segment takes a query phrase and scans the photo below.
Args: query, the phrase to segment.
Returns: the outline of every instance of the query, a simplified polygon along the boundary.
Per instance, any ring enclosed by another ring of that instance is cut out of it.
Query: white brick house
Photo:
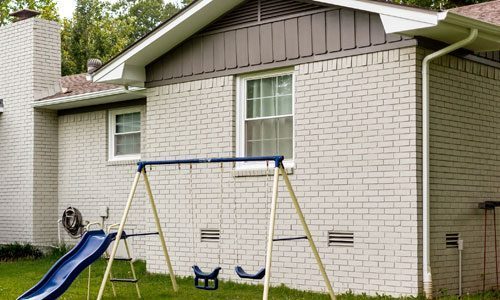
[[[0,243],[26,241],[44,245],[57,240],[57,217],[68,205],[80,208],[86,220],[99,221],[99,206],[110,207],[109,224],[118,222],[139,160],[285,154],[291,178],[336,292],[403,295],[421,294],[430,278],[423,273],[424,248],[428,247],[434,293],[444,290],[458,293],[458,251],[446,243],[446,234],[458,234],[464,242],[462,275],[463,293],[476,291],[496,286],[492,222],[489,214],[485,272],[483,273],[484,212],[477,204],[499,198],[499,170],[500,56],[500,1],[447,12],[435,12],[373,1],[198,0],[90,75],[92,82],[87,82],[85,74],[61,78],[57,24],[31,18],[0,28],[0,99],[4,99],[4,111],[0,115],[0,161],[7,171],[0,176]],[[223,278],[237,280],[233,270],[238,260],[253,270],[264,264],[269,191],[263,166],[239,166],[233,173],[229,164],[224,171],[224,195],[220,195],[218,166],[195,166],[191,196],[188,169],[158,167],[149,172],[175,268],[179,275],[190,275],[190,267],[195,261],[205,268],[220,264]],[[323,290],[321,277],[305,241],[275,245],[272,281],[303,289]],[[423,145],[426,126],[423,122],[422,71],[424,57],[468,37],[472,39],[459,50],[431,61],[429,75],[429,153]],[[135,255],[147,260],[149,271],[165,272],[160,245],[155,237],[138,239],[134,244]],[[154,231],[144,192],[141,188],[129,219],[128,231]],[[302,234],[288,202],[279,202],[277,236]],[[219,228],[218,213],[222,214],[220,243],[199,242],[199,229]],[[328,242],[332,232],[353,234],[353,243],[346,246]],[[425,240],[424,197],[430,202],[429,243]],[[496,18],[482,19],[480,11],[497,11]],[[430,194],[425,193],[424,178],[429,178]],[[429,172],[422,172],[428,156]],[[20,32],[27,38],[19,43]],[[239,205],[234,213],[234,198]]]

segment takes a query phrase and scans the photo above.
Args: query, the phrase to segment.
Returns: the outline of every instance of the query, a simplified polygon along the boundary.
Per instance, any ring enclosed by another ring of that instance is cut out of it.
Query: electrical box
[[[109,215],[109,207],[105,206],[101,206],[103,207],[100,207],[99,212],[99,216],[102,218],[107,219]]]

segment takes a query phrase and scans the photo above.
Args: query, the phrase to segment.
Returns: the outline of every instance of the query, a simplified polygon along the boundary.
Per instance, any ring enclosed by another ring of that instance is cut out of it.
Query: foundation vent
[[[460,237],[459,233],[447,233],[445,239],[446,247],[447,249],[458,248],[458,242],[460,238]]]
[[[336,246],[353,247],[354,243],[354,233],[350,232],[349,232],[328,231],[328,245],[331,246]]]
[[[201,229],[201,241],[204,242],[218,242],[220,239],[220,230],[218,229]]]

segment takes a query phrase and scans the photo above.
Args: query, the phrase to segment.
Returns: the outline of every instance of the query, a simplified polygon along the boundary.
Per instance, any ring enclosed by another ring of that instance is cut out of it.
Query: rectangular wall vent
[[[460,237],[459,233],[448,233],[445,238],[446,248],[458,248],[458,242],[460,238]]]
[[[201,241],[204,242],[216,242],[220,240],[220,230],[218,229],[201,229]]]
[[[331,246],[339,246],[352,247],[354,243],[354,233],[350,232],[346,232],[328,231],[328,245]]]

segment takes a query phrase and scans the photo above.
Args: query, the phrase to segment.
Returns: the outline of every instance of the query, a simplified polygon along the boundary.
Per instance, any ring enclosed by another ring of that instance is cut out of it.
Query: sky
[[[65,18],[71,18],[76,4],[76,0],[57,0],[58,4],[58,7],[60,15]],[[173,2],[178,3],[181,1],[177,0],[163,0],[167,2]],[[117,1],[115,0],[109,0],[107,1],[113,2]]]

